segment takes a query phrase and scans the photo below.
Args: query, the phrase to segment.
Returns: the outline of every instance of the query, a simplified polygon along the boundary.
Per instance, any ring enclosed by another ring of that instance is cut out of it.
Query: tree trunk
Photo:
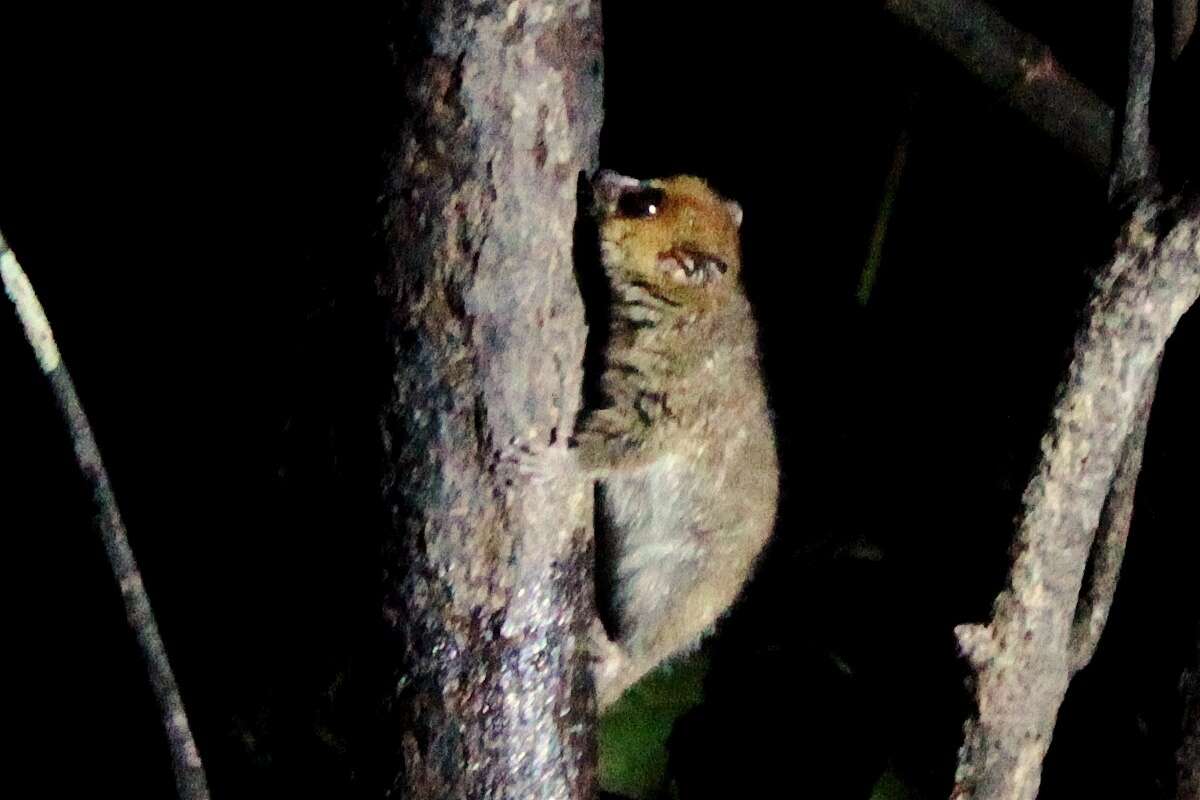
[[[381,419],[389,474],[383,485],[392,523],[384,549],[384,615],[390,636],[384,658],[394,673],[387,724],[400,735],[383,768],[389,794],[412,798],[590,798],[594,776],[593,701],[585,644],[593,612],[590,484],[574,479],[540,485],[516,478],[497,466],[496,452],[514,437],[544,442],[570,433],[579,406],[586,327],[572,259],[578,177],[595,168],[601,115],[601,32],[598,2],[525,0],[496,4],[449,0],[409,4],[414,42],[396,47],[408,111],[395,144],[384,194],[389,265],[379,284],[390,313],[389,339],[394,354],[393,393]]]

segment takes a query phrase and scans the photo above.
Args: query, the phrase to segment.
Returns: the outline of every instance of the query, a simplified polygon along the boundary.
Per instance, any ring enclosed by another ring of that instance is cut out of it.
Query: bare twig
[[[1150,144],[1150,99],[1155,60],[1154,21],[1154,0],[1132,0],[1128,60],[1128,79],[1125,105],[1122,116],[1120,141],[1110,185],[1110,198],[1117,200],[1135,199],[1141,188],[1153,179],[1154,157]]]
[[[1034,37],[1016,28],[1001,17],[987,4],[978,0],[886,0],[886,8],[903,23],[917,31],[956,59],[977,79],[1035,125],[1102,176],[1108,176],[1111,159],[1114,111],[1094,93],[1060,66],[1047,46]]]
[[[910,137],[910,130],[907,122],[899,133],[893,152],[892,161],[886,179],[878,213],[872,232],[868,254],[861,275],[856,295],[859,305],[866,306],[870,300],[876,282],[886,240],[888,227],[893,214],[896,198],[904,171],[908,152]]]
[[[101,534],[111,568],[119,586],[129,624],[135,634],[158,706],[172,757],[178,796],[183,800],[206,800],[209,795],[202,763],[191,733],[178,687],[159,632],[97,444],[70,377],[61,359],[51,328],[33,288],[14,255],[0,234],[0,272],[7,295],[13,303],[41,368],[46,375],[72,439],[78,466],[91,487]]]

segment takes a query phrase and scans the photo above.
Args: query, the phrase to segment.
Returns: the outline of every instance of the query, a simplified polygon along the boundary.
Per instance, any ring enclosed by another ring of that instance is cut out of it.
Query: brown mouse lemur
[[[642,181],[601,170],[592,183],[602,265],[610,287],[609,327],[599,382],[601,402],[583,410],[568,446],[542,451],[541,457],[556,451],[600,483],[600,506],[611,573],[599,581],[611,588],[613,640],[595,625],[596,692],[601,710],[662,661],[694,647],[735,600],[773,528],[778,494],[778,466],[771,420],[759,362],[756,324],[740,279],[740,206],[714,192],[703,180],[688,176]]]

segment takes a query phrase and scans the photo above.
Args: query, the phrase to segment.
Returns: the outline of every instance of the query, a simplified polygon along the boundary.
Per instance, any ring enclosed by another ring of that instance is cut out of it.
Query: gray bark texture
[[[502,4],[457,0],[429,0],[408,5],[411,40],[395,46],[407,110],[392,153],[384,195],[389,267],[378,283],[391,317],[389,338],[394,356],[393,395],[381,418],[389,472],[383,487],[392,523],[384,549],[384,619],[390,635],[385,661],[394,669],[387,724],[399,737],[383,761],[389,797],[529,800],[592,797],[594,779],[594,702],[585,643],[594,612],[592,588],[592,489],[582,480],[530,481],[501,466],[496,454],[514,437],[544,443],[570,434],[580,401],[586,324],[572,259],[578,177],[596,168],[601,109],[601,35],[599,2],[522,0]]]
[[[1169,335],[1200,294],[1200,201],[1143,204],[1136,209],[1118,245],[1114,259],[1101,271],[1042,445],[1041,460],[1025,492],[1008,585],[998,596],[990,624],[959,626],[959,642],[975,671],[975,714],[967,721],[953,796],[957,800],[1034,800],[1040,783],[1041,767],[1071,675],[1080,667],[1095,644],[1095,635],[1080,634],[1094,625],[1095,604],[1085,602],[1086,620],[1077,617],[1086,566],[1108,500],[1130,464],[1131,447],[1140,457],[1141,439],[1160,358]]]

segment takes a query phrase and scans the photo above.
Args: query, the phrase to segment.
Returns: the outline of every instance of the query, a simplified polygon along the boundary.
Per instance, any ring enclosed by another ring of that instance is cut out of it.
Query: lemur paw
[[[545,483],[564,473],[572,457],[565,440],[560,437],[552,444],[524,440],[519,437],[513,437],[499,453],[499,463],[532,483]]]

